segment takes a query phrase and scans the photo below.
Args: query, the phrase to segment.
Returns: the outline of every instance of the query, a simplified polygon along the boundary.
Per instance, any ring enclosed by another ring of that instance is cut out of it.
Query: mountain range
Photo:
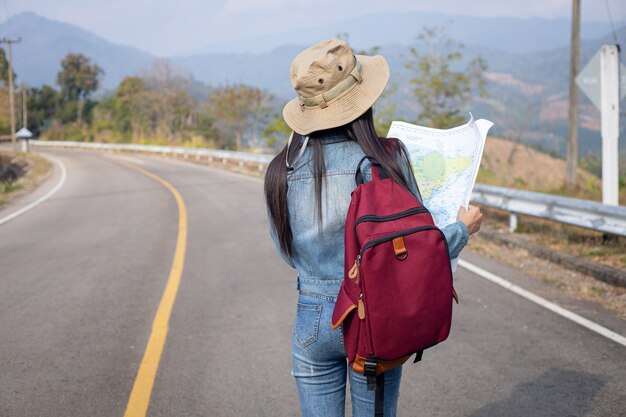
[[[345,33],[356,50],[378,46],[392,68],[392,79],[399,87],[394,95],[399,109],[397,116],[410,120],[415,114],[416,106],[411,96],[408,81],[411,75],[404,66],[411,47],[419,47],[414,38],[423,26],[445,25],[451,36],[467,45],[463,51],[466,60],[481,54],[488,63],[488,87],[490,98],[473,103],[471,108],[482,117],[490,117],[496,124],[495,133],[511,137],[524,136],[519,139],[562,155],[565,145],[570,23],[567,19],[547,19],[485,18],[445,15],[438,13],[388,13],[348,19],[284,34],[206,46],[191,55],[178,55],[168,58],[176,65],[188,71],[195,78],[199,96],[206,95],[209,87],[227,83],[245,83],[263,88],[277,97],[277,106],[293,96],[288,74],[290,62],[299,51],[314,42]],[[48,19],[31,12],[23,12],[0,24],[0,37],[21,37],[22,41],[13,47],[14,65],[19,81],[35,86],[54,84],[61,60],[69,51],[83,53],[104,69],[103,91],[114,89],[125,76],[135,74],[150,66],[157,57],[136,48],[112,43],[74,25]],[[614,35],[609,35],[610,27],[606,22],[582,22],[581,68],[603,44],[614,43]],[[599,113],[583,96],[581,116],[581,154],[599,152]],[[626,27],[614,34],[618,40],[626,39]]]
[[[333,21],[322,25],[309,23],[310,27],[302,27],[297,30],[270,36],[266,36],[213,44],[184,55],[202,55],[212,53],[241,52],[268,52],[288,40],[290,44],[305,45],[313,44],[321,39],[334,36],[339,33],[349,34],[351,45],[356,48],[367,49],[377,45],[406,44],[412,41],[422,27],[444,26],[448,28],[450,36],[467,44],[517,53],[524,53],[551,49],[569,44],[571,22],[566,19],[520,18],[502,17],[488,18],[427,12],[406,12],[404,13],[380,13]],[[581,29],[582,37],[591,39],[605,35],[611,29],[607,22],[583,22]]]
[[[439,13],[411,13],[399,14],[387,13],[359,17],[283,34],[211,45],[198,49],[197,53],[170,57],[174,62],[191,71],[196,80],[213,85],[228,82],[244,82],[262,87],[277,93],[290,89],[287,77],[289,64],[297,52],[309,44],[343,33],[350,35],[350,43],[357,49],[367,49],[378,45],[384,53],[405,52],[423,26],[446,26],[451,37],[468,45],[468,55],[479,51],[488,58],[489,64],[499,71],[501,67],[511,67],[511,57],[519,57],[518,62],[526,62],[528,54],[552,53],[552,49],[568,47],[570,22],[565,19],[548,19],[482,18],[467,16],[452,16]],[[24,12],[12,17],[0,25],[0,36],[13,38],[22,37],[22,42],[14,46],[14,67],[21,80],[30,85],[54,84],[60,61],[68,52],[82,52],[104,69],[103,88],[115,88],[124,76],[134,74],[150,65],[156,56],[132,47],[113,43],[77,26],[45,18],[33,12]],[[582,31],[584,38],[594,39],[606,34],[610,28],[606,22],[583,22]]]

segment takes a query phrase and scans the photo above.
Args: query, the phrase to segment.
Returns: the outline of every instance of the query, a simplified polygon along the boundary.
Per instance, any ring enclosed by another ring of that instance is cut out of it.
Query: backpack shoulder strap
[[[388,175],[380,163],[374,158],[366,155],[359,162],[356,169],[355,176],[355,182],[357,187],[365,182],[364,176],[362,172],[362,165],[365,160],[369,160],[371,164],[372,168],[372,178],[375,180],[382,180],[390,177]]]

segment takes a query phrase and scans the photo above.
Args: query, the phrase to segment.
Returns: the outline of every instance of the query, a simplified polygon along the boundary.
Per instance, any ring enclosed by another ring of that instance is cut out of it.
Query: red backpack
[[[388,177],[380,165],[373,158],[364,157],[358,165],[356,175],[357,188],[353,191],[345,227],[345,272],[332,317],[333,330],[342,325],[348,359],[352,369],[368,377],[368,388],[376,390],[376,415],[382,415],[383,389],[382,373],[401,365],[416,353],[416,362],[420,360],[424,350],[446,339],[450,332],[453,298],[457,300],[452,283],[452,274],[446,239],[440,229],[435,226],[431,214],[414,195]],[[366,158],[372,163],[372,180],[364,184],[361,166]]]

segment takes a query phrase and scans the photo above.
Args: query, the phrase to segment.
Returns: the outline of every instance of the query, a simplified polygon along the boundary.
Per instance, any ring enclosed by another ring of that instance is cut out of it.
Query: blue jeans
[[[341,329],[332,330],[330,324],[336,296],[300,292],[297,308],[292,346],[292,374],[296,380],[299,395],[302,417],[345,417],[345,399],[346,375],[349,375],[353,417],[374,417],[374,391],[368,391],[366,377],[348,368]],[[395,417],[401,376],[401,366],[385,373],[384,412],[385,417]]]

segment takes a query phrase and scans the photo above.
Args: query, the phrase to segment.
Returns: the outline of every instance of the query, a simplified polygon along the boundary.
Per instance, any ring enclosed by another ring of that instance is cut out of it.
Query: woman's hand
[[[466,210],[462,205],[459,209],[457,217],[457,221],[462,221],[466,226],[470,235],[475,233],[480,230],[482,218],[482,214],[480,210],[477,206],[468,205],[468,207]]]

